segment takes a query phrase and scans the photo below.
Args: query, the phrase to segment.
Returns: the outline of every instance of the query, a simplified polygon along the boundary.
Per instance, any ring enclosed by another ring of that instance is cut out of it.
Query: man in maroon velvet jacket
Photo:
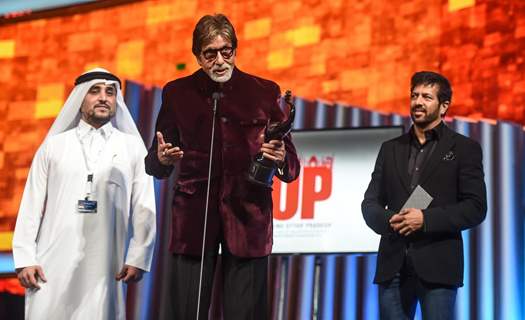
[[[264,144],[264,129],[268,122],[283,121],[285,117],[279,106],[280,88],[273,82],[244,73],[235,67],[237,41],[234,28],[223,14],[201,17],[194,30],[192,50],[201,68],[191,75],[168,83],[163,89],[162,106],[157,119],[157,134],[146,158],[146,172],[160,178],[167,177],[178,164],[178,178],[176,183],[172,214],[172,227],[170,248],[174,254],[173,289],[174,311],[177,319],[195,319],[197,304],[206,195],[213,112],[213,94],[220,95],[217,107],[206,239],[202,290],[199,312],[200,318],[207,319],[213,281],[214,269],[219,243],[222,251],[224,319],[267,319],[267,257],[272,251],[272,207],[271,188],[253,184],[246,179],[250,163],[259,152],[278,164],[277,177],[284,182],[289,182],[297,178],[300,168],[295,149],[288,134],[282,141],[274,140]]]

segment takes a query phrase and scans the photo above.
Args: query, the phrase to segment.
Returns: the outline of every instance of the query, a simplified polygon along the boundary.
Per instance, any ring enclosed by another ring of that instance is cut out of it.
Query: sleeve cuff
[[[425,216],[425,209],[422,209],[424,210],[420,210],[422,211],[423,219],[423,224],[421,230],[426,233],[427,231],[427,222],[425,218],[426,214]]]
[[[13,257],[15,270],[16,269],[22,268],[30,266],[38,265],[38,263],[35,258],[35,255],[28,252],[28,250],[18,249],[13,249]]]
[[[151,271],[150,270],[152,258],[152,252],[147,252],[152,250],[147,249],[135,249],[135,250],[128,252],[128,254],[125,261],[125,264],[128,265],[138,268],[147,272]]]

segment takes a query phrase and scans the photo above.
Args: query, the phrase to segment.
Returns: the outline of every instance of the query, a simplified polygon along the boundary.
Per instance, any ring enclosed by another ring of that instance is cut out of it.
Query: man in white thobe
[[[118,78],[104,69],[98,68],[87,72],[76,79],[76,85],[35,156],[32,163],[19,211],[13,239],[13,252],[16,271],[21,284],[26,288],[26,319],[105,319],[125,319],[124,295],[122,282],[132,282],[140,280],[143,272],[149,271],[153,253],[156,227],[154,190],[152,178],[145,174],[143,159],[147,152],[123,99]]]

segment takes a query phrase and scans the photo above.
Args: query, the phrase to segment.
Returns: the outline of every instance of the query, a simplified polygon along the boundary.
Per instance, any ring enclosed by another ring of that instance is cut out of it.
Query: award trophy
[[[251,164],[248,175],[248,180],[256,184],[268,187],[272,186],[274,174],[277,169],[277,164],[273,161],[264,157],[260,152]],[[265,130],[264,142],[267,143],[272,140],[281,140],[291,131],[295,115],[295,107],[293,103],[290,90],[287,90],[285,94],[284,101],[290,108],[288,119],[282,123],[278,122],[268,124]]]

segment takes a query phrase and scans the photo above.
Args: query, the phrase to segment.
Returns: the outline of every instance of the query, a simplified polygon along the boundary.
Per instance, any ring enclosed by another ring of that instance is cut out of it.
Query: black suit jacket
[[[381,236],[374,282],[381,283],[392,279],[402,266],[406,255],[410,256],[418,277],[428,282],[447,285],[459,286],[463,285],[463,246],[461,231],[476,226],[484,220],[486,213],[486,192],[482,162],[482,153],[480,145],[473,140],[457,133],[444,126],[441,137],[421,173],[419,184],[434,198],[428,208],[424,210],[424,228],[407,237],[401,236],[393,231],[388,222],[391,216],[400,211],[410,194],[408,167],[410,140],[409,133],[384,143],[381,147],[370,182],[362,203],[362,212],[367,225]]]

